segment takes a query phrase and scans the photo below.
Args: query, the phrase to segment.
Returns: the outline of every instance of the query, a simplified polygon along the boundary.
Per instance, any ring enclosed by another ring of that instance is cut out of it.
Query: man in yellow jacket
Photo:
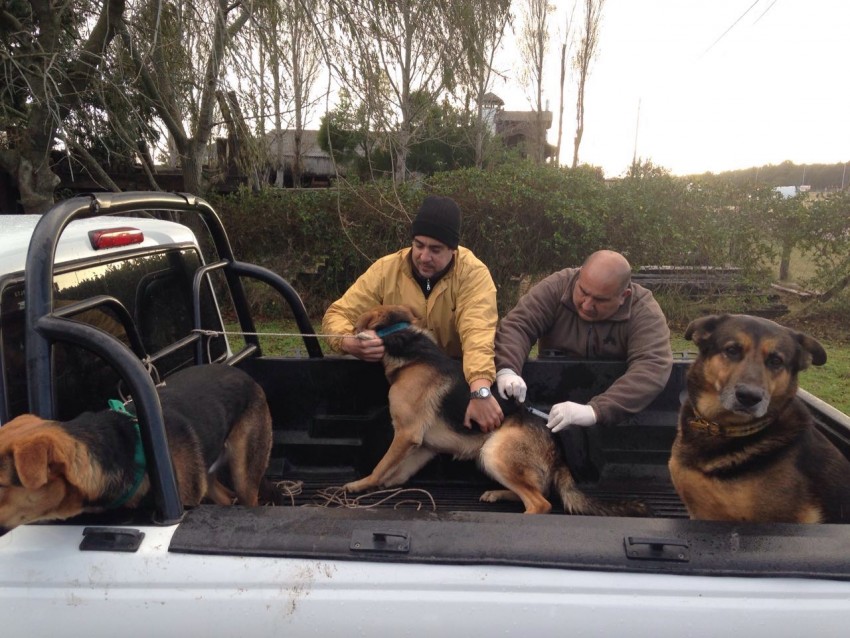
[[[355,322],[362,313],[379,304],[407,304],[423,318],[423,326],[432,332],[439,346],[450,356],[462,357],[464,374],[470,387],[470,401],[464,424],[471,428],[473,420],[484,432],[494,430],[503,420],[503,412],[489,390],[495,378],[494,339],[498,316],[495,285],[487,267],[469,250],[459,245],[461,218],[460,208],[451,198],[433,195],[425,198],[411,226],[412,246],[377,260],[325,313],[322,324],[324,333],[350,336],[329,338],[328,342],[335,351],[352,355],[365,361],[380,361],[384,353],[383,341],[371,330],[370,339],[356,338],[353,333]]]

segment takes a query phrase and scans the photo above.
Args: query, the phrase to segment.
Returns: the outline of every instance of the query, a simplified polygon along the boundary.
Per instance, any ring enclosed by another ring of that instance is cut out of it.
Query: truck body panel
[[[467,635],[486,630],[509,636],[554,634],[655,636],[685,633],[690,636],[713,636],[732,626],[747,636],[844,635],[850,607],[850,583],[828,580],[694,576],[622,573],[481,564],[433,564],[404,568],[394,563],[348,560],[294,559],[176,554],[167,550],[176,526],[137,528],[146,534],[138,553],[79,552],[83,527],[41,525],[12,531],[0,540],[3,582],[0,588],[0,609],[8,635],[46,635],[60,631],[87,636],[148,636],[190,631],[202,635]]]
[[[354,498],[341,493],[341,485],[370,472],[393,438],[382,366],[322,353],[297,293],[279,275],[235,260],[217,215],[200,199],[181,195],[130,193],[62,203],[41,226],[43,236],[27,250],[36,220],[0,220],[0,424],[26,410],[72,416],[82,409],[96,409],[119,388],[136,398],[156,499],[153,509],[86,514],[66,522],[21,526],[0,537],[0,612],[11,635],[44,635],[61,631],[85,636],[175,634],[177,629],[210,635],[461,634],[484,631],[510,635],[558,634],[655,636],[673,633],[712,637],[732,628],[749,636],[844,635],[850,611],[850,525],[760,525],[690,521],[670,481],[667,465],[690,358],[680,355],[665,389],[645,410],[613,426],[569,429],[556,435],[580,487],[600,499],[641,498],[653,508],[652,518],[568,516],[557,502],[550,516],[525,516],[519,502],[481,503],[478,495],[496,485],[471,462],[438,457],[402,488]],[[162,437],[153,380],[186,366],[212,363],[242,367],[265,389],[274,425],[274,443],[267,478],[286,494],[288,505],[252,508],[203,505],[186,512],[174,498],[173,472]],[[522,371],[534,407],[545,410],[558,400],[585,402],[624,373],[624,362],[572,360],[553,355],[529,360]],[[278,290],[304,337],[306,356],[264,355],[247,308],[242,279],[255,279]],[[850,418],[801,390],[819,428],[846,455],[850,455]],[[167,221],[101,215],[138,211],[198,212],[210,231],[215,254],[204,254],[190,229]],[[87,231],[105,226],[144,226],[144,243],[98,251],[91,248]],[[223,335],[223,303],[245,343],[229,345]]]

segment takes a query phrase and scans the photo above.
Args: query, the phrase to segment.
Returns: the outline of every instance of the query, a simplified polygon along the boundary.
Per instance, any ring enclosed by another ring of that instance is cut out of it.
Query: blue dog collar
[[[408,328],[411,324],[408,322],[399,322],[376,331],[377,336],[381,338],[402,330]]]
[[[137,417],[126,409],[125,404],[118,400],[112,399],[107,402],[111,410],[119,414],[126,416],[132,420],[135,432],[136,439],[134,457],[134,466],[135,472],[133,485],[119,497],[110,503],[106,505],[106,509],[116,509],[124,506],[136,492],[140,486],[144,478],[146,471],[146,459]]]

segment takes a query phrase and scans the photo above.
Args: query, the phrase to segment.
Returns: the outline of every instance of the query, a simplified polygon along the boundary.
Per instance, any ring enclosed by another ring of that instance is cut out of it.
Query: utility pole
[[[637,113],[635,131],[635,135],[633,151],[633,160],[632,167],[633,173],[636,169],[637,163],[637,150],[640,116],[641,102],[641,98],[639,97],[637,109]]]

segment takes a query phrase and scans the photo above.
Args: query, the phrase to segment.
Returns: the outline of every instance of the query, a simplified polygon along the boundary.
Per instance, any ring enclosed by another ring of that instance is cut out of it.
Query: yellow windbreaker
[[[465,377],[468,382],[478,379],[495,380],[494,351],[494,338],[498,317],[495,285],[487,267],[469,249],[458,247],[452,269],[436,284],[427,300],[413,276],[409,254],[412,248],[406,248],[378,260],[361,275],[342,297],[332,304],[323,317],[322,330],[324,334],[341,335],[353,334],[355,321],[364,312],[377,305],[386,304],[408,304],[423,318],[423,326],[432,332],[437,342],[446,353],[454,357],[462,357]],[[328,342],[333,350],[340,352],[341,337],[328,337]]]

